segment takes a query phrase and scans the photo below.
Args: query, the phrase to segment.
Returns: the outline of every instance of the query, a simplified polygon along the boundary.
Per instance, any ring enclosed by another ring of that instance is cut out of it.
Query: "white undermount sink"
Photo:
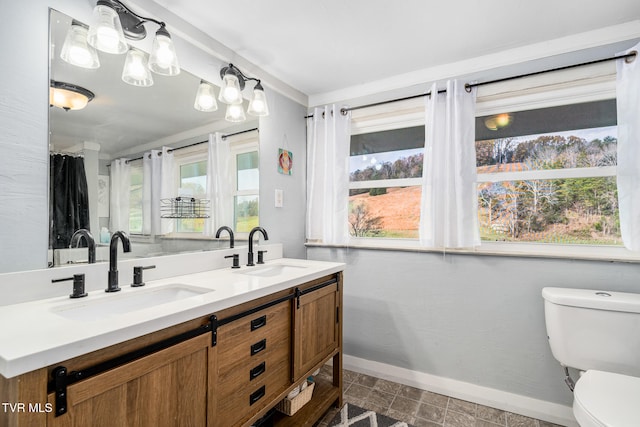
[[[142,289],[133,289],[123,292],[101,295],[92,299],[92,295],[72,302],[54,306],[51,310],[54,314],[73,320],[98,320],[137,311],[157,305],[168,303],[211,292],[215,290],[182,284],[170,284],[165,286]]]
[[[254,267],[249,267],[246,269],[240,270],[239,273],[247,275],[265,277],[270,277],[277,276],[282,274],[295,273],[300,272],[308,267],[303,266],[286,264],[275,264],[273,265],[266,265]]]

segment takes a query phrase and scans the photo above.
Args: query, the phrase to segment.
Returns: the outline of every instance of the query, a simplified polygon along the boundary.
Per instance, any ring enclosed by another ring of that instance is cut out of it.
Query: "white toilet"
[[[567,384],[573,389],[573,382],[568,373],[568,366],[581,371],[581,377],[575,382],[573,412],[581,427],[640,427],[640,294],[560,288],[543,288],[542,295],[545,301],[545,314],[547,334],[553,355],[565,368]]]

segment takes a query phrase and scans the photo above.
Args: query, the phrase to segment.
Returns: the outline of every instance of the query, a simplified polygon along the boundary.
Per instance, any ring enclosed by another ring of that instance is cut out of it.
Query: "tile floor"
[[[344,392],[344,402],[377,412],[419,427],[559,427],[554,424],[538,420],[442,395],[362,374],[345,370],[343,374]],[[339,410],[331,408],[316,427],[326,427]],[[330,378],[330,371],[326,366],[319,375]]]

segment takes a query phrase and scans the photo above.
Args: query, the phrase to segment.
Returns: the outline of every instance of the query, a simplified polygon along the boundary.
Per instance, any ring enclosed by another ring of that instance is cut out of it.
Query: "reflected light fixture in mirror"
[[[87,39],[88,27],[74,19],[67,32],[60,56],[67,63],[83,68],[92,69],[96,69],[100,67],[99,57],[95,48],[87,43]]]
[[[144,66],[158,75],[173,76],[180,74],[180,69],[174,45],[165,23],[148,17],[141,16],[132,11],[118,0],[98,0],[93,12],[92,22],[87,33],[87,41],[90,46],[107,53],[115,54],[132,53],[125,39],[141,40],[145,38],[147,34],[144,24],[148,22],[155,22],[160,28],[156,31],[151,53]],[[129,79],[124,81],[138,86],[151,86],[148,84],[144,85],[130,82],[133,80]],[[130,74],[126,66],[122,76]]]
[[[124,82],[134,86],[143,87],[149,87],[153,85],[153,79],[151,71],[147,66],[147,57],[146,53],[134,48],[130,48],[125,59],[125,63],[123,68],[122,79]]]
[[[199,111],[208,112],[212,112],[217,111],[218,107],[213,87],[211,84],[203,80],[201,80],[196,96],[194,104],[194,108]]]
[[[82,109],[94,98],[94,94],[89,90],[79,86],[67,83],[55,81],[50,81],[50,106],[53,106],[64,109],[65,111]]]
[[[512,123],[513,119],[512,115],[508,113],[503,113],[488,117],[485,121],[485,127],[490,130],[497,131],[497,130],[508,126]]]
[[[243,99],[242,92],[247,81],[252,80],[256,82],[251,100],[250,101],[247,113],[254,116],[269,116],[269,111],[266,96],[260,80],[255,78],[248,77],[232,64],[221,69],[220,74],[222,81],[222,86],[217,100],[227,104],[225,119],[231,122],[240,122],[246,120],[245,112],[242,106]],[[202,92],[207,91],[203,96],[208,96],[213,94],[213,88],[203,88],[204,81],[201,84],[196,95],[195,109],[203,111],[202,106],[199,100]]]

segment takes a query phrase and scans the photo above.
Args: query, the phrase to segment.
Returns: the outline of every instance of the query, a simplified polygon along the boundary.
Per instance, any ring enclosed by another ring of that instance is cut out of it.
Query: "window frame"
[[[260,171],[260,147],[258,134],[251,133],[237,136],[230,143],[230,156],[234,159],[233,163],[232,174],[233,190],[232,194],[233,206],[233,216],[234,222],[233,227],[236,238],[248,238],[250,232],[240,232],[235,229],[236,209],[236,198],[240,196],[258,196],[258,214],[260,211],[260,183],[258,179],[258,185],[257,189],[238,190],[238,167],[237,156],[241,154],[250,153],[256,151],[258,154],[258,175]]]
[[[506,112],[511,112],[609,99],[616,99],[615,65],[604,63],[598,65],[544,74],[478,88],[475,117]],[[418,239],[356,237],[349,235],[347,246],[374,249],[408,250],[426,252],[440,252],[498,256],[557,258],[634,262],[640,260],[640,255],[620,246],[592,245],[579,245],[548,243],[503,242],[483,241],[479,247],[462,249],[428,248],[421,247]],[[380,131],[420,125],[424,125],[424,99],[419,99],[377,106],[361,113],[352,112],[352,134]],[[616,177],[617,166],[595,167],[478,174],[476,183],[542,179]],[[349,189],[417,185],[422,185],[420,177],[407,180],[387,180],[349,182]],[[323,245],[309,242],[309,245]]]

